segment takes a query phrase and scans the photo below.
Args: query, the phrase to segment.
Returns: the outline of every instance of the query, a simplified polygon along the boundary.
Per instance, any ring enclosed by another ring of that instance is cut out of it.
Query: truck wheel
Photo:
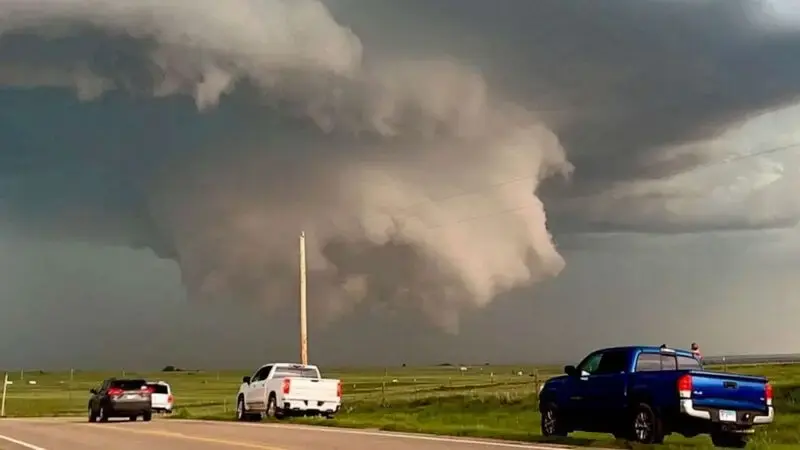
[[[283,413],[278,410],[276,397],[274,395],[270,395],[266,411],[266,414],[269,419],[283,419]]]
[[[246,412],[245,407],[244,399],[241,395],[237,400],[236,415],[236,421],[248,421],[250,415]]]
[[[540,411],[541,415],[541,432],[544,437],[563,437],[567,436],[568,432],[566,429],[564,422],[559,413],[558,408],[554,403],[546,403]]]
[[[633,441],[645,444],[659,444],[663,442],[665,436],[663,422],[649,405],[642,403],[636,406],[632,415],[631,432],[631,436]]]
[[[746,435],[729,433],[718,432],[711,434],[712,444],[717,447],[732,448],[746,448],[748,441],[748,436]]]

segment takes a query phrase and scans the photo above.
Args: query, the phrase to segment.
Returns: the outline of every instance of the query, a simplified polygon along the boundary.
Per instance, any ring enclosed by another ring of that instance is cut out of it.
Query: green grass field
[[[335,420],[296,420],[330,426],[377,428],[387,430],[497,438],[530,441],[546,441],[539,433],[539,419],[536,393],[538,384],[559,372],[556,368],[479,366],[462,373],[457,367],[415,368],[394,368],[383,370],[329,370],[324,375],[342,379],[345,387],[344,410]],[[114,376],[121,377],[124,373],[81,372],[52,373],[26,371],[22,380],[20,372],[10,372],[5,414],[10,417],[73,415],[85,415],[89,389],[96,386],[103,378]],[[241,378],[247,371],[231,372],[179,372],[127,373],[123,375],[168,381],[174,388],[176,406],[174,417],[203,419],[228,420],[233,418],[234,400]],[[768,376],[775,387],[775,400],[778,413],[776,424],[760,428],[752,443],[753,448],[800,448],[800,365],[728,366],[727,371]],[[576,445],[625,446],[624,442],[615,442],[609,435],[577,433],[559,443]],[[711,448],[710,440],[704,436],[690,439],[675,436],[668,438],[667,444],[656,448]]]

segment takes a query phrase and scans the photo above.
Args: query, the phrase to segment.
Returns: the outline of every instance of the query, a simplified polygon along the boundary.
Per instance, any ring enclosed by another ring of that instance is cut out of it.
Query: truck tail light
[[[680,398],[684,398],[686,399],[691,398],[692,388],[693,390],[692,377],[690,374],[685,374],[680,377],[677,382],[677,387],[679,394]]]
[[[290,393],[291,385],[291,380],[287,378],[282,380],[282,391],[284,395],[288,394]]]
[[[341,381],[339,381],[337,385],[337,397],[341,399],[343,394],[343,386]]]
[[[773,402],[773,388],[771,384],[766,382],[765,387],[765,397],[766,403],[768,406],[772,406]]]

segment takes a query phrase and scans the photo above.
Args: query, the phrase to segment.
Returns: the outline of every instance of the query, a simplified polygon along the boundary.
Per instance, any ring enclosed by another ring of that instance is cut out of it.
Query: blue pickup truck
[[[573,431],[582,431],[611,433],[620,439],[649,444],[662,442],[667,434],[676,433],[689,437],[710,433],[714,445],[719,447],[744,448],[756,425],[770,424],[773,420],[772,389],[766,378],[718,372],[706,371],[691,352],[662,347],[623,347],[603,349],[590,354],[577,366],[565,366],[565,375],[550,379],[542,387],[539,398],[542,434],[546,436],[564,436]]]

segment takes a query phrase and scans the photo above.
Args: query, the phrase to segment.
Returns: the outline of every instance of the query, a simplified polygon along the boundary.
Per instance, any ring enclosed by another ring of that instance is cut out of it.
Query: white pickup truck
[[[264,416],[279,419],[288,415],[323,415],[329,419],[340,410],[342,394],[342,382],[337,379],[324,379],[316,366],[286,363],[274,363],[262,366],[251,376],[244,376],[237,395],[236,419],[242,421],[258,421]]]

